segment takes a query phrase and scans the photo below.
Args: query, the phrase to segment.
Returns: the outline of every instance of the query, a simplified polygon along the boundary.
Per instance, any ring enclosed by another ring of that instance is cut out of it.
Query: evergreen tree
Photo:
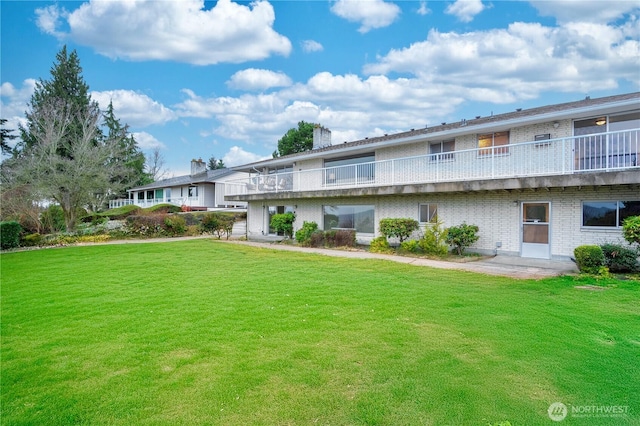
[[[217,157],[211,156],[213,157],[210,157],[207,163],[207,167],[209,171],[210,170],[222,169],[226,167],[222,159],[219,160],[215,158]]]
[[[119,148],[117,151],[120,157],[110,159],[110,164],[118,164],[119,175],[114,175],[112,181],[125,189],[150,183],[154,180],[145,172],[145,157],[143,152],[139,148],[133,135],[128,132],[128,125],[122,125],[119,119],[117,119],[114,113],[113,103],[110,102],[104,114],[104,120],[103,124],[106,129],[106,137],[105,141],[112,141],[118,144]],[[126,196],[126,191],[114,195],[118,196]]]
[[[59,108],[65,108],[65,111],[61,111],[61,116],[68,117],[72,120],[65,128],[65,132],[60,143],[58,154],[64,157],[70,157],[71,148],[74,142],[82,138],[84,130],[76,112],[86,110],[92,103],[89,92],[89,87],[84,80],[78,56],[75,50],[68,54],[65,45],[56,56],[56,61],[50,71],[51,80],[39,80],[36,84],[35,90],[29,103],[30,111],[26,113],[28,123],[26,128],[20,127],[22,142],[17,146],[17,151],[29,148],[38,142],[34,136],[39,130],[34,127],[39,120],[33,118],[44,108],[49,108],[53,102]],[[97,132],[96,137],[101,133]]]
[[[0,129],[0,146],[2,154],[7,154],[7,155],[12,153],[12,149],[9,145],[8,141],[15,139],[17,136],[12,134],[13,130],[4,128],[5,123],[7,122],[7,119],[0,119],[0,126],[3,126]]]

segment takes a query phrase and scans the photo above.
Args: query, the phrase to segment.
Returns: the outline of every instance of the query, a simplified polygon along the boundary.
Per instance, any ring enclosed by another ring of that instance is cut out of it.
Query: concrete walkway
[[[575,263],[571,261],[563,261],[521,258],[522,257],[500,255],[492,257],[487,257],[472,261],[462,262],[436,260],[395,255],[378,254],[360,250],[346,250],[302,247],[291,245],[265,242],[229,240],[229,243],[241,244],[270,249],[314,253],[328,256],[367,259],[379,259],[414,265],[445,269],[453,269],[462,270],[490,275],[505,276],[524,279],[536,279],[578,273]]]

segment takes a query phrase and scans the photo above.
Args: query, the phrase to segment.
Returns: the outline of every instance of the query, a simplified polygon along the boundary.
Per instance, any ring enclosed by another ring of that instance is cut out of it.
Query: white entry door
[[[522,235],[521,256],[524,257],[550,259],[550,202],[522,202]]]

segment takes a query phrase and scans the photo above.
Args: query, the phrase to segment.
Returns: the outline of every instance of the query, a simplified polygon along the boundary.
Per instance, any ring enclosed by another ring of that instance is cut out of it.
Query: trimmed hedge
[[[5,249],[9,249],[19,247],[20,239],[20,235],[22,231],[21,225],[16,221],[7,221],[3,222],[0,222],[0,248],[4,250]]]
[[[574,254],[577,266],[581,272],[591,274],[598,274],[601,272],[601,268],[605,266],[605,257],[603,251],[600,246],[594,245],[584,245],[574,248]]]

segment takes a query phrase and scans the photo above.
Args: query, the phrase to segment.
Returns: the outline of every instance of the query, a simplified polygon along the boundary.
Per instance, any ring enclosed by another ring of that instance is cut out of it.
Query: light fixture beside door
[[[607,120],[606,121],[606,117],[600,117],[602,118],[598,118],[595,120],[595,124],[598,126],[601,126],[606,124]]]

